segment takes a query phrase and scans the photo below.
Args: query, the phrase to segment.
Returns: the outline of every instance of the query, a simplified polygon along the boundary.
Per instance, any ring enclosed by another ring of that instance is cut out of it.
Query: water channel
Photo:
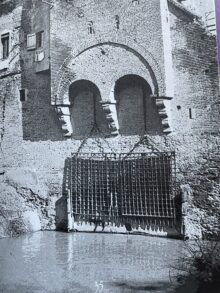
[[[51,292],[75,292],[73,293],[106,292],[116,293],[127,292],[172,292],[169,274],[171,266],[175,260],[182,252],[184,243],[182,241],[163,238],[134,235],[122,235],[102,233],[69,233],[49,232],[39,232],[15,238],[0,239],[0,292],[28,293]]]

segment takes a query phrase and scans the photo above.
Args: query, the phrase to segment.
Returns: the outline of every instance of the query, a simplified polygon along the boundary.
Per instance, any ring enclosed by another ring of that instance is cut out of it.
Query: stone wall
[[[68,65],[74,65],[72,60],[78,56],[83,62],[89,76],[101,83],[100,75],[114,67],[117,59],[119,69],[130,72],[133,65],[136,67],[141,54],[147,61],[157,77],[157,81],[161,89],[161,95],[165,90],[164,77],[164,57],[162,49],[162,31],[160,7],[160,1],[148,1],[147,3],[140,1],[139,5],[134,6],[131,1],[112,1],[90,2],[85,0],[83,1],[75,1],[74,4],[70,2],[56,1],[56,4],[51,11],[51,42],[52,78],[52,92],[55,96],[59,90],[59,84],[60,76]],[[117,70],[111,71],[108,77],[113,76],[110,80],[106,78],[105,83],[109,82],[112,87],[115,81],[113,78],[115,74],[119,74]],[[77,74],[76,78],[82,78],[77,69],[73,69]],[[92,22],[93,29],[92,33],[89,32],[89,25]],[[116,22],[116,15],[119,20],[118,29]],[[139,74],[142,75],[143,64],[140,69]],[[79,55],[85,51],[86,56]],[[54,102],[55,97],[52,95],[52,101]],[[126,65],[124,59],[129,60]],[[150,30],[149,27],[154,27],[154,30]],[[99,69],[103,72],[94,72]],[[104,64],[108,63],[108,69]],[[102,46],[106,47],[102,51]],[[90,55],[90,60],[86,57]],[[122,77],[120,75],[115,78]],[[107,83],[105,87],[109,87]]]
[[[50,10],[48,5],[40,1],[25,1],[22,11],[22,28],[20,33],[21,47],[21,68],[22,72],[21,79],[21,88],[26,90],[26,99],[22,103],[22,116],[23,138],[26,140],[36,141],[53,140],[57,140],[62,139],[60,128],[58,125],[58,119],[55,113],[55,109],[51,105],[50,101],[51,97],[50,88],[50,79],[49,38],[49,10]],[[38,49],[29,50],[27,46],[27,35],[39,32],[44,31],[43,43],[44,59],[37,63],[35,55]]]
[[[172,101],[172,123],[174,131],[179,132],[191,132],[195,134],[204,132],[211,133],[219,133],[219,118],[220,111],[219,102],[219,90],[218,69],[216,42],[216,38],[208,34],[201,24],[196,21],[189,18],[185,19],[179,17],[179,13],[178,9],[170,5],[170,11],[172,48],[174,72],[175,97]],[[190,108],[192,116],[190,118]]]
[[[62,81],[62,76],[68,77],[75,72],[77,77],[66,81],[68,85],[79,79],[89,79],[97,85],[104,98],[109,98],[109,90],[120,77],[129,74],[144,76],[153,93],[166,94],[165,65],[162,38],[161,16],[158,1],[141,1],[139,6],[127,6],[127,1],[115,1],[113,6],[111,1],[103,1],[98,5],[82,6],[77,0],[74,6],[69,2],[59,1],[51,10],[51,62],[52,72],[45,70],[37,73],[34,61],[34,52],[27,52],[25,45],[25,36],[39,26],[31,16],[34,12],[31,1],[26,2],[31,12],[23,16],[23,29],[20,33],[22,54],[15,59],[15,66],[6,72],[0,71],[0,118],[1,124],[0,209],[2,210],[0,235],[7,235],[13,232],[11,226],[20,227],[22,231],[39,230],[39,222],[42,229],[56,229],[56,212],[55,207],[61,200],[63,193],[65,162],[79,147],[83,137],[64,138],[55,108],[55,93],[63,93],[58,81]],[[215,55],[215,39],[207,35],[199,23],[195,23],[187,14],[180,15],[180,11],[170,6],[169,23],[171,27],[172,50],[174,77],[174,94],[171,104],[171,117],[174,131],[168,135],[160,135],[161,120],[156,116],[155,131],[151,133],[150,140],[144,140],[135,151],[141,152],[152,151],[152,146],[162,151],[175,151],[177,163],[177,196],[184,192],[184,185],[191,190],[186,213],[187,233],[189,237],[206,235],[217,231],[219,223],[219,118],[218,82]],[[106,138],[110,146],[101,137],[101,142],[105,152],[129,152],[140,138],[141,131],[135,134]],[[85,152],[101,152],[94,138],[90,138],[84,148]],[[27,89],[27,100],[21,103],[19,91],[22,87]],[[88,33],[88,21],[94,21],[95,35]],[[115,15],[119,15],[120,22],[118,30],[115,26]],[[6,15],[0,21],[5,24],[11,16]],[[74,67],[70,74],[68,69],[64,70],[66,65]],[[83,114],[86,120],[86,113],[76,111],[78,115]],[[193,118],[189,119],[189,107]],[[142,62],[141,55],[148,63]],[[19,73],[21,60],[22,74]],[[123,103],[127,112],[127,103]],[[134,95],[134,88],[129,93]],[[44,18],[48,15],[46,9]],[[156,100],[151,100],[154,106]],[[57,215],[62,217],[62,211]],[[44,28],[45,22],[41,22]],[[103,116],[101,120],[106,122]]]

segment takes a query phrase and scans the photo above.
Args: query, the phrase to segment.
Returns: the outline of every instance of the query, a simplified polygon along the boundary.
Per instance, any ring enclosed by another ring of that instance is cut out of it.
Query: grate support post
[[[69,232],[73,230],[73,224],[72,213],[71,198],[71,193],[69,188],[67,191],[67,232]]]

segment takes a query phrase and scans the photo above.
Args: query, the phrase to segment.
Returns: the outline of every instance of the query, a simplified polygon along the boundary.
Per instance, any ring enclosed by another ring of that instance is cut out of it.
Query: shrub
[[[184,254],[178,261],[178,265],[174,268],[177,272],[177,281],[183,284],[192,281],[196,282],[198,285],[197,293],[219,293],[220,291],[220,241],[207,241],[197,240],[193,242],[186,242],[186,250]]]

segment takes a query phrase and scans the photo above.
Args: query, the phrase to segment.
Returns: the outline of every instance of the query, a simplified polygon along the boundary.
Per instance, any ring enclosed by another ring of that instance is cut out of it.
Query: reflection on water
[[[93,292],[152,292],[152,284],[165,284],[169,288],[169,267],[172,262],[181,252],[183,244],[181,241],[162,238],[146,237],[134,235],[101,234],[85,233],[74,233],[68,234],[56,232],[41,232],[14,239],[0,239],[0,292]],[[167,292],[163,286],[163,289],[153,292]]]

